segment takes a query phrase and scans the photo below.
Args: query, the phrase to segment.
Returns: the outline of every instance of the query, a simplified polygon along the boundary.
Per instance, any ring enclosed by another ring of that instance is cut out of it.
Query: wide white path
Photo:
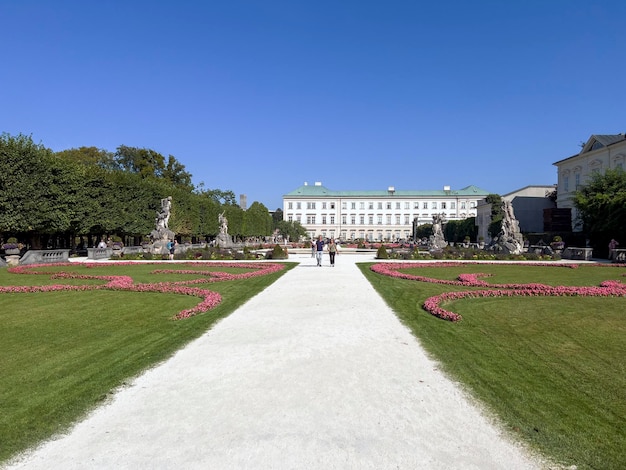
[[[307,255],[294,255],[302,263],[167,361],[142,375],[78,425],[67,435],[45,444],[9,468],[16,469],[410,469],[530,469],[539,466],[516,445],[509,442],[424,353],[419,344],[367,282],[354,262],[372,260],[372,256],[339,254],[336,268],[329,267],[326,255],[322,269]]]

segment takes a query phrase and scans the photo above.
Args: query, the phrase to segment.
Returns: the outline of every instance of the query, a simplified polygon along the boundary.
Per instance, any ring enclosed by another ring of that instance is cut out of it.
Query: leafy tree
[[[57,157],[71,162],[78,163],[88,166],[96,166],[104,169],[111,170],[116,169],[117,165],[114,159],[114,154],[108,151],[96,148],[97,147],[81,147],[64,150],[56,153]]]
[[[41,234],[63,233],[70,231],[79,218],[80,202],[77,196],[82,182],[81,173],[75,164],[56,158],[51,150],[33,142],[32,138],[21,134],[15,137],[4,133],[0,138],[0,231],[21,234],[29,238],[34,247],[41,247]]]
[[[296,221],[287,221],[283,220],[278,223],[276,228],[278,229],[280,234],[285,238],[288,238],[290,241],[297,242],[302,238],[306,236],[307,232],[300,222]]]
[[[246,212],[245,210],[244,223],[244,236],[269,236],[272,232],[272,219],[266,207],[262,204],[258,202],[254,202]]]
[[[165,170],[165,159],[162,155],[155,151],[150,149],[131,147],[120,145],[117,149],[114,158],[116,163],[122,171],[139,174],[142,178],[153,177],[163,177]]]
[[[577,190],[573,196],[573,202],[578,214],[578,218],[583,226],[583,230],[588,236],[594,246],[606,251],[606,246],[611,238],[616,238],[621,244],[626,244],[626,172],[620,169],[608,169],[604,174],[594,173],[588,183]]]
[[[284,214],[283,215],[283,210],[281,208],[277,208],[272,214],[272,228],[275,229],[278,227],[278,223],[283,220]]]
[[[446,240],[452,242],[462,242],[467,236],[471,240],[476,240],[477,234],[477,228],[475,225],[475,217],[471,217],[461,220],[453,220],[447,222],[444,231]]]
[[[190,173],[185,170],[185,166],[174,157],[169,154],[167,164],[163,172],[163,177],[174,185],[187,189],[190,191],[193,190],[193,185],[191,180],[192,176]]]
[[[424,238],[428,239],[432,234],[433,236],[433,231],[432,224],[424,224],[417,226],[415,230],[415,239],[420,240]]]

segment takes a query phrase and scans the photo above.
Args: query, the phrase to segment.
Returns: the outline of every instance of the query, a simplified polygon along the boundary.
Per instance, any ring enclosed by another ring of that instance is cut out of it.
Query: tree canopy
[[[594,173],[588,183],[581,187],[574,193],[573,202],[578,214],[578,221],[582,223],[583,230],[592,242],[603,249],[611,238],[617,239],[622,245],[626,244],[626,171],[619,169],[608,169],[604,174]]]
[[[50,236],[70,238],[83,235],[98,238],[106,234],[138,238],[144,237],[154,229],[157,212],[162,198],[172,196],[174,202],[169,226],[174,232],[185,238],[209,238],[219,233],[218,214],[225,211],[229,221],[229,233],[237,237],[270,235],[272,231],[272,218],[265,206],[255,201],[246,212],[236,204],[234,192],[227,190],[199,190],[191,184],[191,175],[177,159],[170,155],[167,159],[154,150],[120,145],[115,153],[93,147],[83,147],[54,152],[43,145],[34,143],[30,136],[3,133],[0,137],[0,237],[15,236],[39,249]]]

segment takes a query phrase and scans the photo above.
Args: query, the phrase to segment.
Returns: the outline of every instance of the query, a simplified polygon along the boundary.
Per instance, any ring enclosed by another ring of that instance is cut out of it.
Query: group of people
[[[312,257],[315,257],[317,261],[317,266],[322,267],[322,257],[324,250],[324,248],[326,245],[330,260],[330,266],[333,267],[335,266],[335,258],[338,252],[338,246],[335,242],[334,238],[332,238],[327,242],[324,241],[322,235],[319,235],[317,240],[313,241],[311,244],[312,253]]]

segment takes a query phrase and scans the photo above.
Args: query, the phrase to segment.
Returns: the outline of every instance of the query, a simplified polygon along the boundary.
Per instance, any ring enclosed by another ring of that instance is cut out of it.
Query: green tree
[[[244,218],[244,236],[269,236],[272,232],[272,219],[266,207],[262,204],[256,201],[245,211]]]
[[[278,223],[283,220],[284,214],[283,215],[283,210],[281,208],[277,208],[272,214],[272,228],[275,229],[278,227]]]
[[[287,221],[283,220],[278,223],[276,228],[280,231],[279,232],[283,237],[288,239],[293,242],[297,242],[301,239],[305,237],[307,233],[306,229],[302,226],[300,222],[296,221]]]
[[[591,241],[593,246],[601,250],[601,252],[608,251],[607,246],[611,238],[617,239],[622,245],[626,245],[626,172],[620,169],[608,169],[604,174],[594,173],[588,183],[577,190],[573,196],[573,202],[578,214],[578,221],[582,223],[583,230]]]
[[[502,205],[502,199],[500,195],[496,194],[488,194],[485,199],[487,203],[491,205],[491,221],[488,230],[489,235],[493,238],[497,236],[500,232],[501,222],[504,216]]]
[[[144,178],[151,177],[163,177],[165,170],[165,158],[159,153],[153,150],[144,148],[129,147],[121,144],[117,149],[114,158],[116,163],[120,169],[126,172],[135,173]]]
[[[88,166],[96,166],[108,170],[114,170],[117,166],[114,158],[114,154],[108,151],[94,147],[80,147],[78,148],[73,148],[61,151],[55,154],[57,157],[70,162],[79,163]]]
[[[51,150],[33,142],[31,137],[20,134],[14,137],[4,133],[0,138],[0,231],[16,234],[27,237],[35,248],[42,247],[41,235],[68,233],[77,225],[81,215],[79,198],[82,175],[78,167],[70,162],[56,158]]]

